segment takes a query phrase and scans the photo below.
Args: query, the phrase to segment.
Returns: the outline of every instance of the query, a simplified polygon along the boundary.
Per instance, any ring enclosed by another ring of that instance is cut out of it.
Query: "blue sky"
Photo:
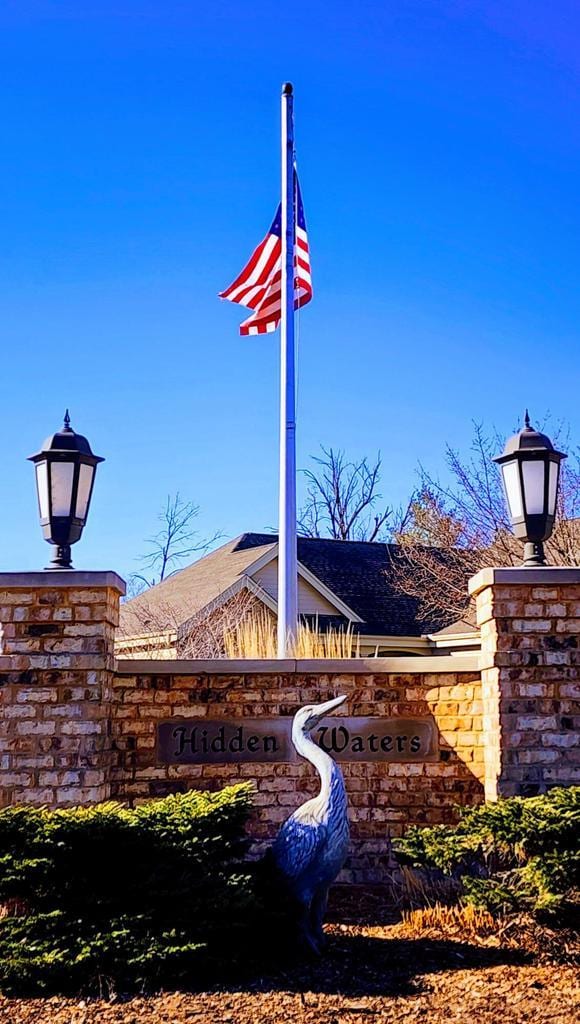
[[[0,267],[1,569],[33,569],[46,565],[48,553],[37,523],[32,467],[24,460],[60,422],[64,408],[106,461],[99,469],[90,523],[74,554],[76,566],[132,572],[166,494],[177,490],[201,505],[200,532],[230,535],[275,524],[277,500],[277,335],[250,340],[237,337],[243,309],[218,302],[215,293],[229,283],[270,223],[278,198],[279,85],[287,78],[295,83],[298,157],[312,251],[315,298],[300,316],[298,462],[304,467],[320,443],[343,447],[354,457],[383,451],[383,494],[392,505],[405,500],[413,486],[417,462],[442,471],[444,445],[467,446],[473,418],[509,431],[524,408],[569,420],[574,439],[580,439],[579,374],[579,10],[576,0],[420,0],[269,2],[5,1],[0,5]]]

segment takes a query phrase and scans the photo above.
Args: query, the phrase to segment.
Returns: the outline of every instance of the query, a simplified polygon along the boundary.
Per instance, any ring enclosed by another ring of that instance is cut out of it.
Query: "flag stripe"
[[[227,289],[219,293],[219,297],[250,308],[254,312],[240,326],[240,334],[244,336],[271,333],[278,327],[281,315],[281,206],[279,206],[269,232],[255,250],[241,273]],[[295,290],[294,309],[300,308],[312,299],[311,266],[308,239],[299,184],[295,175],[296,194],[295,255],[294,259],[295,275],[294,284]]]
[[[249,285],[260,284],[267,280],[269,276],[281,255],[281,242],[274,236],[269,236],[258,248],[253,255],[248,265],[233,285],[219,295],[234,302],[240,302],[240,296]]]

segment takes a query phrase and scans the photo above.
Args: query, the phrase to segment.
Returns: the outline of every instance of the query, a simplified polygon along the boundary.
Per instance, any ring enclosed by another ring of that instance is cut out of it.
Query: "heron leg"
[[[306,948],[306,950],[317,957],[321,955],[321,943],[319,934],[313,925],[313,917],[312,912],[313,900],[301,902],[298,920],[298,932],[301,944]]]
[[[326,914],[328,899],[328,887],[321,887],[315,892],[310,909],[310,928],[312,933],[315,937],[317,945],[322,948],[326,945],[327,941],[323,928],[324,919]]]

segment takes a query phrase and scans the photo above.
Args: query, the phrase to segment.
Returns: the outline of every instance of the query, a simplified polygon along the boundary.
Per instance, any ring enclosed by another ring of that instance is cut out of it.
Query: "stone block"
[[[21,719],[28,718],[35,718],[37,713],[36,709],[32,706],[8,705],[3,710],[3,716],[7,719],[13,719],[17,718]]]
[[[559,689],[560,695],[563,697],[568,697],[580,699],[580,682],[569,682],[571,683],[561,682]]]
[[[30,786],[33,778],[31,774],[24,772],[15,772],[5,771],[0,777],[0,787],[23,786]]]
[[[552,630],[552,625],[550,620],[538,618],[539,619],[526,619],[524,618],[511,620],[510,625],[511,629],[516,633],[548,633]]]
[[[540,732],[546,730],[555,730],[557,727],[557,722],[555,716],[543,715],[527,715],[517,717],[516,729],[521,730],[530,730]]]
[[[56,701],[58,697],[57,688],[39,687],[19,689],[16,696],[17,703],[43,703]]]
[[[38,806],[53,806],[55,803],[55,790],[51,788],[28,787],[23,789],[15,790],[12,795],[14,804],[30,804]]]
[[[60,622],[64,622],[71,621],[73,617],[73,609],[68,607],[60,607],[54,609],[52,615],[53,621]]]
[[[567,634],[576,634],[580,633],[580,618],[567,618],[558,620],[556,624],[556,630],[558,634],[566,633]]]
[[[82,718],[86,710],[85,705],[68,703],[63,705],[45,705],[42,716],[46,719],[55,718],[53,719],[68,718]]]
[[[546,651],[543,657],[545,665],[567,665],[570,659],[568,652]]]
[[[54,722],[33,720],[26,720],[17,722],[16,731],[21,736],[35,737],[42,736],[51,736],[55,734],[56,730],[56,726]]]
[[[534,603],[528,603],[523,605],[523,616],[531,618],[541,618],[545,615],[555,614],[553,612],[549,612],[547,608],[544,611],[544,605],[538,601]],[[521,615],[521,612],[516,613]]]
[[[544,697],[547,695],[549,688],[545,683],[520,683],[518,687],[520,696],[523,697]]]
[[[55,789],[55,803],[61,806],[65,805],[88,804],[100,802],[106,799],[107,791],[106,786],[92,787],[84,787],[72,786],[68,787],[60,786]]]
[[[546,615],[551,617],[562,618],[566,616],[567,612],[566,605],[560,602],[550,602],[546,604]]]
[[[531,593],[531,595],[534,600],[550,600],[554,601],[558,599],[559,595],[559,590],[555,588],[537,587],[533,587]]]
[[[83,588],[78,590],[71,589],[66,592],[68,602],[73,605],[90,605],[96,603],[102,603],[105,596],[106,592],[100,589],[87,589]]]
[[[73,721],[71,722],[66,722],[62,725],[61,730],[63,735],[77,736],[84,735],[97,735],[103,732],[103,723],[99,721],[83,721],[79,722]],[[52,725],[54,729],[54,723],[45,723]]]
[[[75,622],[86,621],[91,621],[91,616],[92,610],[90,606],[86,605],[76,605],[73,610],[73,618]]]
[[[580,745],[580,734],[576,732],[569,732],[544,732],[542,736],[542,743],[547,747],[566,749],[572,748]]]
[[[72,624],[63,626],[63,632],[65,637],[101,637],[103,634],[103,623],[84,622]]]

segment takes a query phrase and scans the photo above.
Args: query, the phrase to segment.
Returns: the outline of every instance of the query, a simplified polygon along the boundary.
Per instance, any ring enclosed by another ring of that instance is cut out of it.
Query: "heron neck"
[[[329,789],[334,765],[333,759],[307,735],[301,729],[293,739],[295,748],[300,755],[314,765],[320,775],[321,781],[321,793]]]

